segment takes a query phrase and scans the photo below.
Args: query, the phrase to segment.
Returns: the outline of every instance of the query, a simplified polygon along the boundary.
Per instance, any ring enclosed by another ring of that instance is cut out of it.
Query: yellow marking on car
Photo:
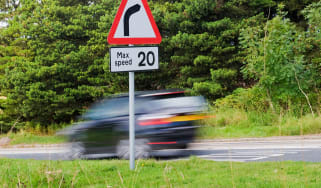
[[[185,121],[191,121],[205,119],[210,117],[211,116],[203,115],[186,115],[182,116],[177,116],[169,118],[163,119],[166,121],[176,122]]]

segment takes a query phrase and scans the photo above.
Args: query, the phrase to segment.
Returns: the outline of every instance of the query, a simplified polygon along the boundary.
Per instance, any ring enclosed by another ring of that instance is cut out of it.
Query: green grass
[[[291,162],[255,162],[251,163],[219,162],[207,161],[193,157],[188,160],[172,161],[166,161],[144,160],[136,161],[136,169],[130,172],[128,161],[111,160],[89,161],[47,161],[0,159],[0,187],[135,187],[139,188],[146,187],[189,187],[193,188],[220,187],[279,187],[321,187],[321,163]]]
[[[289,115],[282,116],[274,115],[271,113],[247,112],[240,110],[228,109],[223,110],[213,113],[216,117],[207,120],[203,122],[204,126],[200,129],[198,133],[198,137],[207,139],[214,138],[229,138],[252,137],[284,136],[300,135],[313,134],[321,134],[321,117],[313,117],[312,115],[308,115],[300,117],[300,118]]]
[[[233,109],[224,109],[213,112],[214,118],[208,119],[201,124],[205,125],[201,127],[198,132],[198,138],[201,139],[228,138],[257,137],[282,136],[302,135],[311,134],[321,134],[321,116],[312,117],[312,115],[306,115],[299,118],[289,115],[279,116],[271,113],[249,112]],[[19,133],[9,134],[9,138],[11,139],[10,145],[25,144],[52,144],[63,143],[66,139],[62,137],[54,136],[54,131],[51,131],[51,134],[47,135],[40,132],[30,131],[20,131]],[[0,138],[3,137],[8,135],[0,135]]]
[[[65,138],[53,135],[41,134],[36,134],[22,131],[18,133],[4,134],[6,135],[0,135],[0,138],[5,137],[5,136],[10,138],[10,145],[27,144],[56,144],[63,143],[65,142]]]

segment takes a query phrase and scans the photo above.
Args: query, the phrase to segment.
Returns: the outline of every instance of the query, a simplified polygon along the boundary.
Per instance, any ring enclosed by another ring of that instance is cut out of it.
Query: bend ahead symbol
[[[141,6],[138,4],[135,5],[127,9],[126,13],[125,11],[124,20],[124,36],[129,36],[129,20],[130,16],[139,11]]]
[[[121,2],[113,23],[108,35],[107,40],[109,44],[116,44],[120,45],[129,44],[133,45],[140,44],[160,44],[162,38],[156,24],[151,11],[148,5],[147,0],[121,0]],[[152,58],[151,54],[149,57]]]

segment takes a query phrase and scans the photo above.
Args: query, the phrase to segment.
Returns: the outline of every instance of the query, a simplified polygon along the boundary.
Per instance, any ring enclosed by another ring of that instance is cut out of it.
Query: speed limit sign
[[[134,47],[114,47],[110,48],[110,71],[113,72],[132,72],[136,71],[155,70],[159,68],[158,53],[158,47],[136,47],[132,46]]]

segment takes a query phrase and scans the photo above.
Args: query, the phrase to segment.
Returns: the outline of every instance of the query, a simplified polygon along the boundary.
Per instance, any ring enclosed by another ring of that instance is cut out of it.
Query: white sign
[[[108,40],[109,44],[159,44],[161,41],[161,36],[158,29],[146,0],[122,0],[121,4],[119,8],[112,26],[108,36]]]
[[[110,71],[113,72],[129,72],[136,71],[155,70],[159,68],[158,51],[158,47],[114,47],[110,48]]]

